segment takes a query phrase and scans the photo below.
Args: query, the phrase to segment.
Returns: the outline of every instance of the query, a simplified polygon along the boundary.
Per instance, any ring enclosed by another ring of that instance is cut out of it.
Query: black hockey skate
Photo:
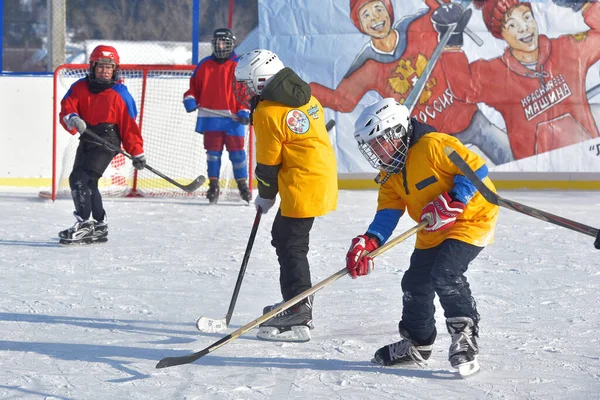
[[[476,339],[475,327],[472,319],[468,317],[453,317],[446,320],[447,329],[453,339],[449,349],[449,359],[451,366],[457,369],[460,375],[464,377],[476,373],[480,367],[477,358],[479,351]]]
[[[246,179],[238,179],[237,182],[238,188],[240,195],[241,198],[248,203],[252,200],[252,193],[250,190]]]
[[[384,346],[376,351],[372,360],[373,363],[377,363],[385,366],[413,364],[424,365],[431,355],[434,342],[437,334],[435,331],[425,345],[421,344],[412,339],[406,330],[399,323],[399,333],[404,340]]]
[[[108,232],[107,217],[105,213],[104,219],[100,221],[96,221],[94,227],[93,241],[96,242],[105,242],[108,240],[107,235],[108,237]]]
[[[77,221],[74,226],[68,229],[61,231],[58,235],[60,239],[58,243],[65,244],[88,244],[93,242],[93,236],[95,231],[94,224],[94,220],[84,220],[76,214],[74,212],[74,216],[76,217]]]
[[[310,333],[310,329],[314,329],[312,314],[313,296],[309,296],[308,298],[295,305],[288,309],[283,311],[260,325],[257,337],[264,340],[288,342],[308,342],[311,338]],[[263,309],[263,315],[268,312],[279,306],[281,302],[272,306],[268,306]]]
[[[283,299],[282,301],[274,304],[265,306],[263,309],[263,315],[264,315],[271,311],[277,307],[284,303]]]
[[[207,199],[208,199],[210,204],[217,204],[220,192],[219,184],[218,179],[210,179],[209,186],[209,188],[206,194]]]

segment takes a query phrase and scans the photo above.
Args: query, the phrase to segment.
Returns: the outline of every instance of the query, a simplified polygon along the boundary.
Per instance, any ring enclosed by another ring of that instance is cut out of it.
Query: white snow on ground
[[[0,199],[0,399],[501,399],[598,399],[600,395],[600,252],[593,248],[593,238],[502,208],[495,243],[482,252],[469,269],[468,276],[482,316],[480,338],[482,371],[468,380],[457,379],[446,360],[449,341],[441,308],[437,306],[438,340],[428,367],[385,368],[369,362],[379,346],[398,340],[397,324],[401,314],[400,282],[414,244],[414,237],[378,257],[374,273],[356,280],[344,277],[321,290],[315,299],[313,340],[302,344],[281,344],[256,340],[255,329],[190,365],[155,370],[158,359],[202,350],[226,334],[200,334],[194,327],[197,316],[225,317],[255,214],[254,208],[233,204],[207,205],[205,200],[106,199],[110,230],[109,243],[88,246],[60,247],[55,234],[73,223],[71,200],[42,201],[33,193],[2,193]],[[313,284],[327,278],[344,267],[344,257],[352,237],[364,232],[375,211],[376,191],[341,191],[338,210],[316,221],[310,238]],[[278,266],[270,240],[270,226],[275,213],[271,211],[261,222],[229,333],[261,315],[263,306],[280,300]],[[600,194],[592,192],[501,192],[507,198],[599,228]],[[415,224],[405,216],[394,234],[398,235]]]

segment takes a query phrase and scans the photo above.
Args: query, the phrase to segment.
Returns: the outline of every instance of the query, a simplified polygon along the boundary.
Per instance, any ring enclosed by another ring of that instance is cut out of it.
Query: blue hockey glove
[[[185,108],[188,113],[195,111],[197,109],[197,105],[196,100],[192,97],[186,97],[183,102]]]

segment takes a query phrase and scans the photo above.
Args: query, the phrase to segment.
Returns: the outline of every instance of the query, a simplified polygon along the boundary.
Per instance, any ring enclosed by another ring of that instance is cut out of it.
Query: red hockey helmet
[[[99,45],[92,52],[90,56],[90,60],[89,73],[91,80],[97,80],[95,74],[95,68],[98,63],[103,64],[113,64],[115,68],[112,77],[111,81],[116,83],[119,79],[119,72],[120,58],[115,48],[111,46]]]
[[[105,63],[114,63],[116,67],[120,65],[120,59],[118,54],[115,48],[111,46],[99,45],[93,50],[90,56],[90,63],[98,63],[96,62]]]

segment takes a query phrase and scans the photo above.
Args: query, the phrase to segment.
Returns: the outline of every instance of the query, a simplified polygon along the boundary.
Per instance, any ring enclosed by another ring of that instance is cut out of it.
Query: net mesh
[[[207,164],[202,135],[195,132],[196,113],[187,113],[182,105],[183,93],[188,89],[190,77],[195,66],[167,66],[137,65],[133,66],[121,65],[121,77],[135,101],[138,109],[137,121],[141,128],[147,161],[153,168],[180,183],[186,185],[201,175],[207,176]],[[165,197],[186,196],[204,197],[208,186],[208,181],[199,189],[191,194],[187,193],[147,170],[136,171],[129,159],[119,153],[112,161],[99,182],[101,194],[109,196],[123,196],[132,195]],[[56,114],[55,131],[55,150],[56,166],[53,181],[56,188],[56,197],[70,196],[69,179],[79,141],[77,136],[72,136],[61,127]],[[85,77],[88,65],[61,66],[55,73],[56,95],[56,113],[60,112],[60,101],[73,83]],[[228,152],[223,151],[220,180],[221,192],[221,200],[240,200]],[[251,165],[250,136],[248,133],[245,140],[249,166]]]

